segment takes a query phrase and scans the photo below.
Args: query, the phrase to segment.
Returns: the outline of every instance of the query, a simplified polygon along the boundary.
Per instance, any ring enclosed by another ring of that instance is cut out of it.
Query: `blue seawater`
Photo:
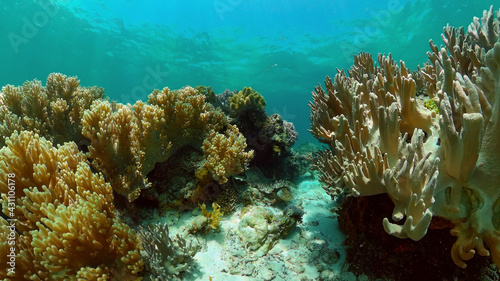
[[[131,103],[138,99],[146,100],[149,93],[155,88],[206,85],[221,93],[227,88],[233,90],[251,86],[263,95],[267,102],[266,112],[281,114],[285,119],[294,123],[300,135],[299,142],[313,139],[307,131],[309,127],[309,107],[310,93],[327,75],[334,76],[337,68],[349,68],[354,54],[364,51],[373,54],[390,52],[396,60],[404,60],[412,70],[425,62],[430,38],[440,46],[442,29],[447,24],[467,27],[474,16],[481,16],[483,11],[489,9],[491,1],[469,1],[391,0],[387,1],[301,0],[175,0],[163,1],[141,0],[16,0],[1,0],[0,15],[0,51],[1,55],[0,85],[19,85],[27,80],[38,79],[44,81],[49,73],[56,72],[79,77],[83,86],[103,86],[109,97],[120,102]]]

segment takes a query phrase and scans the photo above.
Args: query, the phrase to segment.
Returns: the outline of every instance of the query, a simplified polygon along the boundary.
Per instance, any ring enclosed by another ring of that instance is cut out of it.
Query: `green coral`
[[[230,104],[231,115],[235,116],[239,116],[245,112],[253,110],[254,111],[264,111],[266,104],[264,97],[259,93],[254,90],[250,87],[245,87],[238,93],[229,98]]]
[[[213,104],[215,103],[217,98],[216,97],[215,93],[211,87],[209,86],[197,85],[199,86],[194,87],[199,93],[205,95],[206,97],[206,102]]]
[[[223,215],[221,208],[218,204],[214,202],[212,206],[213,211],[206,211],[207,207],[204,203],[199,206],[201,210],[202,214],[198,216],[193,220],[191,228],[189,230],[190,234],[201,233],[199,232],[206,234],[212,229],[216,230],[219,226]]]
[[[428,99],[423,102],[423,104],[424,106],[431,111],[435,112],[437,114],[439,113],[439,109],[434,99]]]

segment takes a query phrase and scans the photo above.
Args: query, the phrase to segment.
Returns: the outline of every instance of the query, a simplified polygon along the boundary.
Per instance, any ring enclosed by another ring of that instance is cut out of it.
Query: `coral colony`
[[[326,92],[320,87],[316,87],[311,106],[311,131],[318,140],[328,145],[329,149],[316,154],[313,165],[318,172],[327,192],[333,197],[345,186],[356,196],[366,196],[386,192],[395,204],[392,218],[385,218],[382,223],[386,232],[397,237],[419,240],[425,235],[434,216],[450,219],[454,226],[450,233],[458,238],[450,251],[453,261],[459,266],[465,268],[466,264],[476,253],[485,256],[491,255],[494,263],[500,267],[500,223],[499,219],[500,179],[500,69],[499,12],[495,13],[492,7],[480,20],[475,18],[466,35],[463,28],[444,27],[443,39],[445,46],[440,49],[431,41],[431,50],[428,54],[429,60],[419,71],[410,72],[402,61],[399,66],[390,56],[379,55],[376,66],[370,55],[365,53],[357,55],[347,77],[344,71],[338,71],[333,82],[328,76],[325,82]],[[432,99],[438,107],[437,112],[419,103],[416,96],[418,92],[424,93],[423,100]]]
[[[210,87],[153,90],[146,102],[138,101],[134,105],[117,103],[106,99],[102,88],[80,86],[78,78],[52,72],[44,86],[37,80],[26,82],[21,86],[4,85],[0,94],[0,186],[2,210],[0,221],[0,263],[8,269],[0,271],[3,280],[142,280],[177,280],[193,264],[193,256],[201,249],[195,238],[217,230],[224,216],[232,214],[240,203],[240,221],[234,231],[247,252],[263,257],[300,222],[304,212],[299,206],[289,205],[278,215],[255,203],[258,199],[286,204],[293,196],[293,180],[306,170],[303,158],[291,149],[297,138],[294,126],[276,114],[269,116],[265,111],[266,102],[261,94],[251,88],[215,94]],[[390,56],[379,55],[375,61],[367,52],[356,55],[351,69],[338,71],[333,80],[327,76],[324,87],[316,86],[311,103],[311,133],[327,148],[312,155],[312,166],[332,200],[346,187],[355,197],[387,193],[394,204],[393,216],[380,222],[388,234],[401,238],[423,239],[433,218],[447,219],[456,240],[450,255],[457,266],[464,267],[474,255],[491,256],[494,263],[500,267],[500,41],[499,33],[500,13],[491,8],[479,19],[475,18],[466,33],[463,28],[445,27],[441,49],[430,41],[429,61],[416,71],[410,71],[403,62],[398,63]],[[141,224],[139,210],[146,205],[161,210],[201,210],[182,234],[170,237],[167,223]],[[270,181],[256,183],[256,176]]]

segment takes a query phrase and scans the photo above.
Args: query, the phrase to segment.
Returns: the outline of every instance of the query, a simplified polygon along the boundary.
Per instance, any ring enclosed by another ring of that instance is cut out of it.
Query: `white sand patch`
[[[338,228],[338,223],[335,215],[332,211],[335,205],[317,181],[302,181],[293,192],[293,198],[289,203],[301,206],[305,212],[302,223],[298,224],[288,235],[285,239],[280,239],[276,244],[266,255],[259,257],[244,249],[237,233],[240,219],[241,206],[230,216],[222,219],[219,230],[215,231],[211,230],[206,236],[199,235],[198,239],[204,246],[194,257],[195,263],[189,272],[183,275],[182,280],[191,281],[198,280],[202,281],[271,280],[356,280],[352,273],[345,273],[341,271],[345,258],[345,247],[341,245],[344,237]],[[183,232],[193,215],[188,213],[182,215],[172,227],[172,233]],[[265,207],[277,215],[281,214],[282,210],[269,206]]]

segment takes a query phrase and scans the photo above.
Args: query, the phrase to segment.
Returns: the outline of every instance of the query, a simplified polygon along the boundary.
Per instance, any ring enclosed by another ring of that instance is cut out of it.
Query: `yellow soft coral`
[[[67,143],[55,149],[50,142],[32,132],[23,131],[19,135],[16,131],[6,142],[7,146],[0,149],[0,189],[3,214],[16,219],[15,226],[19,232],[16,238],[16,273],[0,272],[0,277],[33,280],[76,280],[82,276],[98,275],[99,280],[111,280],[109,276],[130,277],[139,280],[138,273],[143,269],[143,263],[140,257],[140,244],[136,233],[116,217],[114,211],[112,188],[100,174],[93,174],[85,156],[79,152],[75,143]],[[0,237],[7,235],[9,230],[2,226]],[[0,253],[5,252],[7,246],[0,243]],[[15,182],[13,193],[10,187],[9,182]],[[4,226],[4,219],[0,218]]]
[[[180,148],[188,145],[199,147],[210,130],[220,130],[226,123],[226,117],[220,110],[216,109],[210,104],[205,102],[205,96],[190,87],[186,87],[175,92],[165,87],[162,91],[156,90],[149,96],[148,104],[138,100],[134,105],[112,104],[106,101],[99,100],[94,102],[90,109],[86,111],[82,122],[83,128],[83,135],[91,140],[88,156],[92,159],[92,164],[109,179],[115,191],[133,201],[139,196],[141,189],[148,189],[151,185],[145,176],[153,169],[156,163],[165,161]]]
[[[206,210],[206,206],[205,204],[199,205],[202,212],[202,215],[208,219],[208,223],[209,227],[213,229],[217,229],[220,223],[220,221],[223,215],[220,205],[214,202],[212,205],[213,211],[210,212]]]
[[[229,125],[224,134],[219,133],[214,130],[212,130],[210,134],[205,140],[203,144],[203,148],[205,160],[204,168],[211,172],[213,178],[221,183],[227,182],[228,177],[239,174],[244,171],[246,164],[250,161],[253,156],[254,151],[244,152],[247,146],[245,137],[241,134],[235,125]]]
[[[467,267],[465,262],[475,255],[491,256],[495,265],[500,266],[500,175],[498,171],[500,164],[500,62],[499,22],[500,11],[495,12],[492,6],[489,11],[485,11],[481,20],[475,18],[466,36],[462,28],[445,27],[443,37],[445,47],[439,48],[431,42],[432,52],[428,53],[429,63],[417,73],[410,73],[402,61],[399,65],[390,58],[379,54],[377,67],[371,60],[371,56],[364,54],[357,56],[348,76],[342,70],[336,74],[334,84],[330,78],[325,81],[327,92],[317,86],[311,105],[311,131],[318,140],[329,145],[329,150],[316,153],[313,166],[320,172],[320,180],[326,184],[325,188],[332,196],[345,186],[356,196],[367,196],[386,192],[395,204],[392,218],[383,218],[383,226],[386,232],[397,237],[418,240],[425,236],[434,216],[448,219],[454,226],[450,233],[458,238],[450,251],[453,260],[459,267]],[[419,81],[420,92],[427,95],[431,102],[427,103],[431,110],[424,108],[415,102],[416,85]]]

